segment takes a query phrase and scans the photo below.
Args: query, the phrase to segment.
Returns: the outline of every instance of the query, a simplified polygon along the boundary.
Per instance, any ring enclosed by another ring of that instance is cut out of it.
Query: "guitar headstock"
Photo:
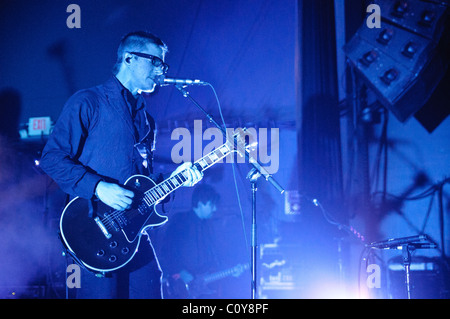
[[[227,133],[227,143],[231,150],[237,152],[241,157],[245,155],[245,153],[255,150],[258,143],[256,137],[250,131],[245,128],[238,128],[234,130],[234,134],[230,137]]]

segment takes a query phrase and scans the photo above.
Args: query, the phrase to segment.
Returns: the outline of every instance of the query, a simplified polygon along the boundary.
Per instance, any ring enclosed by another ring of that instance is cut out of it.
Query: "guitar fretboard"
[[[205,284],[211,283],[211,282],[225,278],[232,275],[236,273],[240,274],[243,270],[248,268],[248,265],[240,265],[240,264],[231,268],[215,273],[204,276],[202,279]]]
[[[145,195],[143,199],[145,203],[149,206],[153,205],[178,188],[184,184],[188,179],[186,170],[184,170],[167,179],[145,192]],[[221,160],[229,154],[230,154],[232,150],[227,143],[215,149],[195,162],[194,163],[197,169],[201,172],[212,166]]]

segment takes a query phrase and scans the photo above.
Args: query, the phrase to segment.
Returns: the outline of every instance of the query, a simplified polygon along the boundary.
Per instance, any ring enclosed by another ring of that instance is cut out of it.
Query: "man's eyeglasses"
[[[163,72],[163,73],[167,73],[169,66],[169,65],[165,63],[162,59],[156,56],[148,54],[137,52],[128,52],[131,54],[144,58],[151,60],[152,65],[156,67],[161,67]]]

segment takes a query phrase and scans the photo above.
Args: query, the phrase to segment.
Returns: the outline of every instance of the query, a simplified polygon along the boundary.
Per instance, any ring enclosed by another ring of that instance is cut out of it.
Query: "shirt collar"
[[[115,75],[113,77],[118,85],[120,89],[121,95],[124,97],[126,101],[129,101],[131,97],[136,99],[136,110],[140,110],[144,108],[145,108],[145,101],[142,95],[143,94],[139,94],[137,98],[137,99],[133,96],[131,92],[119,81]]]

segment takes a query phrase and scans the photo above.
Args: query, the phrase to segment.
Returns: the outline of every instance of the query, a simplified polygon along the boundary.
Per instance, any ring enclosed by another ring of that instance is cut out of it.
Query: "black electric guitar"
[[[148,176],[136,175],[129,177],[123,186],[132,190],[135,194],[131,208],[123,211],[115,210],[99,200],[88,200],[78,197],[69,202],[63,211],[60,221],[60,235],[67,252],[82,266],[93,272],[101,274],[119,269],[131,261],[137,251],[142,235],[146,229],[163,225],[168,221],[168,217],[160,215],[154,207],[170,193],[181,187],[187,179],[185,170],[180,172],[156,185]],[[237,152],[242,155],[246,149],[244,136],[249,134],[239,128],[232,138],[227,139],[226,143],[212,151],[194,163],[199,171],[203,171],[220,161],[233,152]]]

